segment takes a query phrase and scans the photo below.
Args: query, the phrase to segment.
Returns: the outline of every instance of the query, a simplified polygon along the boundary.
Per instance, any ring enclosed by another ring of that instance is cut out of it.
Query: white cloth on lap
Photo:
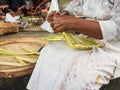
[[[80,50],[76,50],[72,49],[64,42],[56,42],[54,43],[49,45],[42,49],[44,50],[41,51],[41,55],[39,58],[33,73],[29,82],[27,88],[31,90],[89,90],[99,90],[100,87],[104,84],[108,84],[110,79],[114,78],[117,65],[117,60],[113,54],[112,56],[112,52],[111,49],[107,48],[102,49],[100,48],[96,48],[92,50],[86,50],[88,51]]]
[[[97,20],[100,26],[103,36],[103,40],[105,43],[105,47],[103,48],[95,48],[92,50],[76,50],[69,47],[64,41],[62,42],[55,42],[51,44],[46,46],[41,52],[41,54],[38,60],[32,75],[28,84],[27,88],[31,90],[99,90],[100,87],[104,84],[108,84],[110,80],[115,78],[120,77],[120,0],[73,0],[67,7],[65,10],[68,10],[71,15],[76,15],[76,14],[85,16],[85,17],[94,19],[97,18]]]

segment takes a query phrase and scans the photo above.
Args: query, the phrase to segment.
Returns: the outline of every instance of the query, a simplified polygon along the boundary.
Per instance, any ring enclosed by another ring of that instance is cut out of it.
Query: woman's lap
[[[116,66],[115,63],[114,57],[113,57],[106,51],[102,49],[97,48],[95,49],[86,51],[82,50],[75,50],[67,46],[66,43],[62,42],[56,42],[54,43],[49,45],[42,49],[44,50],[41,51],[41,55],[39,58],[32,76],[30,82],[28,83],[32,82],[35,84],[29,88],[34,87],[37,89],[30,89],[33,90],[86,90],[94,90],[92,89],[98,90],[103,84],[107,84],[114,74],[114,70]],[[29,83],[28,86],[30,86]]]

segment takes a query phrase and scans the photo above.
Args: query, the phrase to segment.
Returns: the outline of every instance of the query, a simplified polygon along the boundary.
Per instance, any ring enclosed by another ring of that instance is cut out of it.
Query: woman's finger
[[[57,33],[65,31],[61,28],[63,27],[58,27],[54,29],[54,33]]]
[[[51,25],[49,26],[54,27],[54,24],[52,23],[49,24]]]

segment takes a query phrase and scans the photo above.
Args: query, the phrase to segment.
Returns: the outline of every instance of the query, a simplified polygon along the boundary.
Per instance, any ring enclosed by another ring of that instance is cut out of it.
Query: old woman
[[[106,45],[102,48],[95,48],[91,50],[76,50],[69,47],[68,47],[64,41],[59,41],[48,45],[42,49],[41,54],[31,77],[27,87],[30,90],[99,90],[102,85],[107,84],[108,84],[110,80],[115,78],[120,77],[120,41],[119,43],[120,37],[120,0],[73,0],[64,10],[64,11],[60,13],[54,12],[56,11],[52,12],[48,15],[48,20],[51,24],[51,26],[53,29],[55,33],[57,33],[70,30],[81,33],[88,36],[96,39],[101,41]]]

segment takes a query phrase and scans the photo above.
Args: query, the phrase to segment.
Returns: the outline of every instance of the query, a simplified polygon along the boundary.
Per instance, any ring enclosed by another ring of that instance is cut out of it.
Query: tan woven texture
[[[14,33],[19,31],[19,26],[15,23],[9,23],[1,21],[0,22],[0,35],[9,34],[10,33]]]
[[[34,38],[27,37],[23,38],[15,38],[3,40],[0,40],[0,48],[8,51],[19,53],[25,53],[25,51],[21,48],[26,48],[28,49],[37,51],[42,47],[48,44],[48,42],[38,39]],[[0,77],[4,78],[8,78],[19,77],[26,75],[31,74],[32,71],[34,67],[35,63],[26,63],[28,64],[24,66],[20,66],[4,65],[0,65]],[[0,54],[0,62],[7,62],[18,63],[18,62],[15,57],[16,56],[12,56],[4,55]],[[37,61],[38,55],[21,55],[20,57],[28,58],[32,59],[36,59]]]

